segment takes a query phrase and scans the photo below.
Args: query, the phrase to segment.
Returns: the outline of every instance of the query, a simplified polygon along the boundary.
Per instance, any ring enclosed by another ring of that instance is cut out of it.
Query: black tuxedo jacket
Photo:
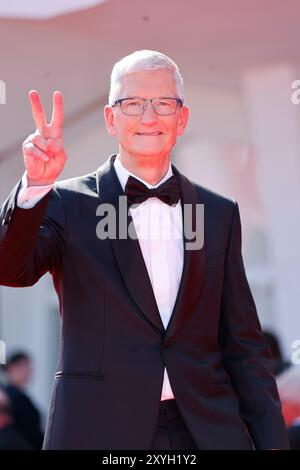
[[[238,203],[214,193],[190,181],[173,166],[173,172],[178,175],[183,204],[204,204],[204,247],[198,250],[185,250],[183,273],[175,305],[167,329],[163,326],[138,241],[131,238],[99,239],[96,234],[96,226],[100,219],[96,214],[99,203],[111,203],[118,210],[118,196],[124,194],[114,169],[112,155],[97,171],[84,176],[62,181],[32,209],[21,209],[16,206],[17,185],[1,208],[0,283],[7,286],[31,286],[48,271],[52,274],[54,284],[59,300],[62,325],[58,366],[51,401],[44,444],[44,449],[149,449],[156,426],[163,382],[163,372],[166,365],[173,392],[182,415],[199,449],[251,449],[253,444],[258,449],[288,447],[288,441],[267,347],[262,335],[254,303],[245,274],[241,252],[241,231]]]

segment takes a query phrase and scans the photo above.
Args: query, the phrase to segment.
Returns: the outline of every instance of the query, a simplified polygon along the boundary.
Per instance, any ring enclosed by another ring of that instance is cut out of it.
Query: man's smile
[[[157,136],[163,134],[160,132],[152,132],[150,133],[137,133],[137,135],[148,136]]]

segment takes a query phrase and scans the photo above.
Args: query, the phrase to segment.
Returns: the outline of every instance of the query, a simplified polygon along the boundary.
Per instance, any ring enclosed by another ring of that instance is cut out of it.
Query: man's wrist
[[[54,182],[46,181],[31,180],[27,175],[27,171],[23,175],[21,182],[20,189],[17,198],[17,203],[18,207],[25,209],[33,208],[49,191],[53,188]]]

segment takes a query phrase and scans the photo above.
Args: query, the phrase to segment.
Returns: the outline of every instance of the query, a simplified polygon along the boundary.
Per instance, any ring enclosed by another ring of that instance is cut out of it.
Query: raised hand
[[[22,147],[25,167],[27,171],[28,186],[45,185],[54,183],[64,167],[67,157],[63,144],[62,136],[63,114],[63,98],[61,92],[57,91],[53,92],[53,108],[51,122],[47,125],[46,115],[38,93],[39,92],[33,90],[29,92],[29,98],[31,105],[33,118],[36,126],[36,131],[25,140]]]

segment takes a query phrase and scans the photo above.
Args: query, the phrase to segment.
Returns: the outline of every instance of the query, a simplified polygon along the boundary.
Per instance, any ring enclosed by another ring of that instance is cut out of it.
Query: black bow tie
[[[125,193],[127,197],[127,201],[129,206],[133,204],[139,204],[145,201],[150,197],[156,197],[165,203],[171,206],[177,204],[180,197],[180,191],[176,175],[174,175],[167,180],[156,188],[149,188],[140,181],[130,175],[127,181],[125,188]]]

